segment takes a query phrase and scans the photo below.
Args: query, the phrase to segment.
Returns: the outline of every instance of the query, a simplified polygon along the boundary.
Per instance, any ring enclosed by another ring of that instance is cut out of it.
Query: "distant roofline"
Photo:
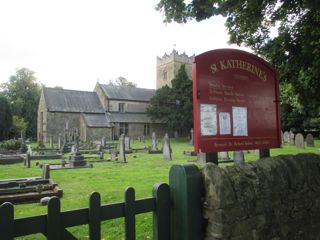
[[[48,87],[44,87],[41,89],[45,90],[43,89],[49,89],[61,91],[67,91],[80,92],[91,93],[95,93],[95,91],[88,91],[78,90],[66,89],[60,88]]]

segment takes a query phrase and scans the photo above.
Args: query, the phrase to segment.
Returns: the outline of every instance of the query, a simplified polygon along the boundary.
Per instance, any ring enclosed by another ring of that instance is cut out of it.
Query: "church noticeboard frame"
[[[279,112],[279,86],[277,73],[273,67],[264,60],[250,53],[244,51],[232,49],[219,49],[206,52],[194,57],[193,70],[193,96],[194,118],[194,136],[195,152],[200,151],[206,153],[210,152],[233,151],[255,149],[264,149],[280,147],[281,143]]]

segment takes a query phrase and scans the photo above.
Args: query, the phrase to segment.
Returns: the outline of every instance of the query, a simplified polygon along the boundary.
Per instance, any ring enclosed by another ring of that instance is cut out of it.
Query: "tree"
[[[18,116],[14,115],[13,117],[13,121],[12,128],[10,134],[11,137],[20,137],[21,131],[25,129],[27,129],[28,125],[23,118],[19,118]]]
[[[187,4],[182,0],[160,0],[157,6],[157,10],[165,12],[165,22],[177,21],[175,22],[184,23],[191,19],[195,19],[201,21],[216,15],[221,15],[226,17],[226,24],[230,37],[230,42],[235,44],[248,46],[261,56],[265,58],[278,69],[281,83],[286,83],[280,87],[290,85],[291,95],[296,95],[298,104],[292,104],[285,99],[281,99],[282,112],[289,116],[292,110],[295,112],[295,117],[299,118],[299,121],[291,122],[296,126],[291,126],[299,129],[316,127],[319,128],[320,116],[320,101],[318,101],[318,97],[320,90],[320,57],[319,59],[320,50],[320,5],[319,1],[311,0],[295,0],[291,1],[281,0],[246,0],[242,1],[230,0],[221,1],[219,0],[193,0]],[[287,123],[291,121],[286,119]]]
[[[28,126],[26,130],[26,134],[31,137],[35,137],[37,132],[37,112],[38,104],[40,96],[40,85],[38,84],[34,75],[34,72],[26,68],[16,69],[16,74],[10,77],[10,79],[8,82],[1,85],[4,94],[9,100],[11,104],[12,113],[20,118],[24,119]]]
[[[108,83],[108,85],[119,86],[137,87],[137,84],[133,82],[128,81],[126,78],[120,76],[120,77],[117,78],[113,80],[110,80]]]
[[[149,116],[154,120],[155,119],[161,120],[168,125],[169,129],[176,130],[181,133],[185,133],[187,131],[191,128],[193,124],[192,103],[192,82],[189,78],[187,74],[185,69],[185,65],[182,65],[178,72],[176,76],[172,81],[172,88],[168,87],[167,85],[157,90],[155,95],[150,99],[150,104],[146,111]]]
[[[12,114],[10,104],[9,102],[4,96],[0,95],[0,141],[5,140],[9,138],[10,130],[12,126]]]

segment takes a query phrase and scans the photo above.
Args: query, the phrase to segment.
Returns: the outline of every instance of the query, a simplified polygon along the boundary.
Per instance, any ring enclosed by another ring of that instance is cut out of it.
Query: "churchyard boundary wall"
[[[148,212],[153,212],[153,239],[158,240],[253,240],[312,239],[316,240],[320,238],[320,156],[315,154],[299,154],[294,156],[288,155],[262,159],[254,162],[221,168],[211,163],[203,165],[200,170],[195,164],[175,165],[170,169],[169,184],[157,184],[153,189],[153,198],[135,200],[135,194],[133,188],[128,188],[125,193],[125,202],[105,205],[100,205],[100,197],[99,193],[93,193],[90,198],[89,208],[60,212],[60,202],[59,198],[53,198],[48,202],[48,214],[18,219],[14,219],[13,207],[9,202],[0,206],[0,238],[5,240],[40,232],[49,239],[76,239],[65,229],[68,227],[89,224],[89,239],[100,239],[100,225],[102,221],[125,217],[125,239],[135,239],[135,215]]]

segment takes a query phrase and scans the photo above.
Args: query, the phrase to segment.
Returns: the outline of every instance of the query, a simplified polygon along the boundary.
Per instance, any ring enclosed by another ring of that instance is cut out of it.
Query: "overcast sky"
[[[115,1],[99,0],[57,0],[53,1],[43,0],[5,0],[0,2],[0,83],[6,82],[17,68],[25,67],[35,71],[38,81],[49,87],[61,86],[66,89],[70,89],[92,91],[98,79],[100,83],[106,83],[110,80],[122,76],[144,88],[156,88],[156,56],[162,57],[165,52],[170,53],[174,47],[179,53],[185,52],[189,55],[196,55],[209,50],[228,47],[238,48],[227,44],[228,37],[224,24],[224,18],[218,17],[198,23],[193,21],[183,25],[175,24],[164,24],[162,13],[153,10],[158,0],[119,0]]]

